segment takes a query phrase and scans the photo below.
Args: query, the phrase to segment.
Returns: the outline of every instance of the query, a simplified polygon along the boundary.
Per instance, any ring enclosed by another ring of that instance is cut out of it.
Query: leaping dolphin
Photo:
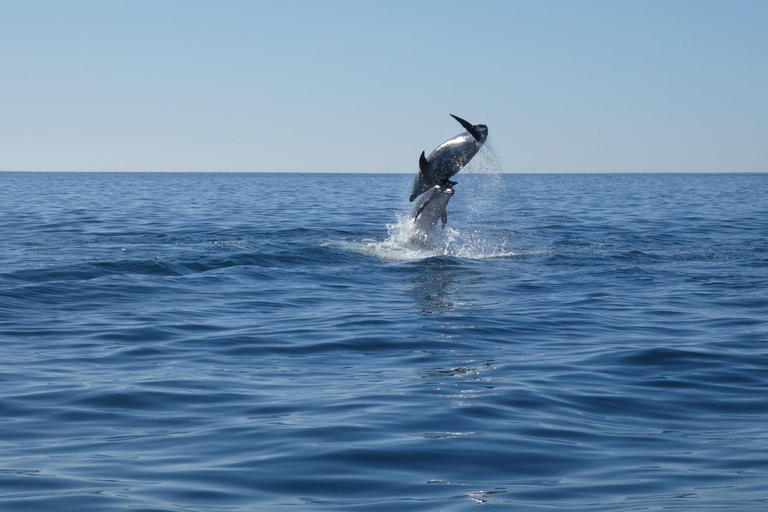
[[[428,190],[420,199],[411,212],[411,216],[414,223],[415,233],[426,238],[436,225],[439,219],[442,224],[442,228],[445,228],[447,221],[446,205],[455,192],[452,186],[456,182],[447,182],[444,184],[436,185]]]
[[[447,180],[461,170],[481,148],[488,136],[488,128],[485,124],[474,125],[456,116],[451,114],[467,131],[460,134],[446,141],[433,150],[429,157],[425,157],[425,151],[421,155],[419,161],[420,170],[415,179],[409,201],[412,201],[421,194],[440,184],[446,185],[450,188],[451,183]]]

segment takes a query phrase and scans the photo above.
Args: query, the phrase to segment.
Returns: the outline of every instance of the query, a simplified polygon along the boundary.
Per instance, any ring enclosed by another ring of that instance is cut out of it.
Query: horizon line
[[[333,174],[356,175],[412,175],[412,172],[374,172],[362,171],[358,172],[340,171],[170,171],[166,170],[150,171],[108,170],[80,170],[76,171],[58,170],[0,170],[0,173],[15,173],[78,174],[317,174],[322,175]],[[484,175],[567,175],[593,175],[604,174],[608,175],[621,174],[751,174],[767,174],[768,170],[764,171],[532,171],[491,173],[483,172],[467,172],[463,174]]]

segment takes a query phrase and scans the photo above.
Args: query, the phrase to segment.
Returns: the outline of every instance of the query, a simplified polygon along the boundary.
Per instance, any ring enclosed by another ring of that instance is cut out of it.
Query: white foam
[[[407,261],[438,257],[454,257],[474,259],[500,258],[517,256],[517,253],[506,248],[506,240],[490,240],[477,232],[465,233],[454,227],[442,228],[438,225],[434,230],[427,234],[415,229],[413,220],[407,215],[398,216],[398,223],[387,225],[389,237],[383,240],[376,241],[366,240],[345,244],[345,249],[389,261]]]

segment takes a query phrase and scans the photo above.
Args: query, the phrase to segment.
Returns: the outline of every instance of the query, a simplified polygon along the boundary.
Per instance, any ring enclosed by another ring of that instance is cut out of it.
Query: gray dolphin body
[[[446,207],[449,200],[454,194],[454,190],[450,184],[433,186],[422,196],[411,212],[411,216],[414,222],[416,232],[424,236],[428,235],[436,225],[439,219],[442,223],[443,229],[447,222],[447,218]]]
[[[481,148],[487,138],[488,130],[486,125],[473,125],[457,116],[451,115],[467,130],[439,145],[427,158],[422,151],[419,162],[420,170],[414,181],[409,201],[413,201],[416,197],[439,184],[451,186],[447,180],[461,170]]]

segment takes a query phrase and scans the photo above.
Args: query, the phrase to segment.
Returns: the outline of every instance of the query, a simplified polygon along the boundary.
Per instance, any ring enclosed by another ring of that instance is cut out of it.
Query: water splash
[[[355,251],[390,261],[403,261],[445,256],[474,259],[499,258],[517,256],[518,253],[508,248],[511,231],[507,222],[490,218],[490,211],[498,211],[497,202],[502,200],[504,184],[500,159],[491,144],[487,143],[484,147],[461,174],[457,177],[460,182],[458,192],[448,207],[449,220],[457,209],[462,213],[454,216],[459,220],[461,227],[449,226],[442,228],[438,225],[431,231],[426,233],[417,229],[410,213],[397,214],[397,223],[387,225],[388,238],[380,241],[366,241],[350,248]],[[482,228],[472,228],[468,226],[482,226]]]
[[[378,258],[387,261],[409,261],[440,257],[451,257],[473,259],[503,258],[529,255],[519,253],[508,246],[515,232],[508,229],[490,232],[479,229],[461,228],[448,226],[441,228],[439,224],[427,234],[417,229],[409,213],[397,214],[397,222],[387,225],[388,236],[383,239],[359,239],[342,242],[330,242],[325,244],[338,246],[345,250]]]
[[[407,214],[399,216],[397,223],[387,225],[389,237],[382,241],[371,242],[360,248],[362,252],[383,259],[391,261],[416,260],[444,256],[477,259],[513,256],[516,254],[506,248],[506,241],[495,240],[491,241],[477,232],[463,232],[457,228],[449,226],[445,228],[437,227],[430,232],[426,233],[416,229],[414,220]]]
[[[502,162],[490,138],[481,150],[457,177],[460,182],[458,186],[461,194],[456,197],[465,204],[470,213],[488,216],[488,212],[495,210],[498,202],[503,199],[504,185]]]

